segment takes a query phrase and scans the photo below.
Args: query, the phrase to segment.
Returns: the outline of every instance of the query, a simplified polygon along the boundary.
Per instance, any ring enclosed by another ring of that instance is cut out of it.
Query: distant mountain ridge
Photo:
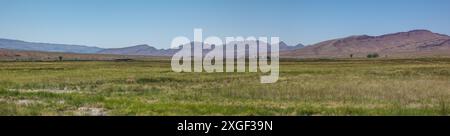
[[[369,54],[376,53],[383,57],[417,57],[450,56],[450,36],[442,34],[434,33],[428,30],[413,30],[406,32],[401,32],[377,36],[359,35],[325,41],[315,44],[307,46],[300,44],[294,46],[290,46],[281,41],[280,44],[280,57],[297,58],[348,58],[352,57],[359,58],[365,57]],[[181,49],[159,49],[145,44],[128,47],[106,49],[95,47],[76,45],[61,44],[41,43],[29,42],[17,40],[3,39],[0,38],[0,48],[16,50],[54,52],[97,54],[126,55],[153,56],[171,56],[179,51]],[[207,53],[211,49],[205,49],[202,53]],[[236,51],[242,53],[243,51],[247,52],[248,48],[244,50]]]
[[[0,61],[60,61],[60,59],[65,60],[79,61],[88,60],[112,60],[125,59],[134,58],[129,56],[115,55],[109,55],[89,54],[69,53],[53,52],[31,51],[18,50],[8,49],[1,49],[0,47]]]
[[[305,47],[305,45],[301,44],[296,44],[298,45],[292,46],[288,45],[282,41],[279,43],[279,50],[282,51],[286,51],[300,49]]]
[[[81,45],[75,45],[61,44],[43,43],[29,42],[18,40],[4,39],[0,38],[0,48],[18,50],[35,51],[56,52],[80,53],[95,53],[99,51],[104,50],[102,48],[85,46]]]
[[[106,49],[96,52],[99,54],[106,54],[125,55],[134,55],[153,56],[170,56],[174,54],[179,50],[175,49],[157,49],[154,47],[144,44],[140,45],[132,46],[131,47],[117,48]]]
[[[301,58],[347,58],[351,56],[356,57],[365,57],[367,54],[374,53],[380,54],[380,56],[389,57],[410,57],[433,56],[450,56],[450,37],[442,34],[434,33],[428,30],[411,30],[413,31],[395,33],[378,36],[374,36],[362,35],[330,40],[311,45],[304,48],[280,53],[283,56]]]
[[[100,50],[102,51],[96,52],[99,54],[107,54],[126,55],[135,55],[154,56],[171,56],[173,55],[181,49],[157,49],[151,46],[144,44],[142,45],[138,45],[129,47],[119,48]],[[304,47],[304,45],[300,44],[299,44],[295,46],[290,46],[283,42],[279,42],[279,50],[282,51],[286,51],[299,49]],[[204,49],[203,53],[205,54],[206,53],[210,51],[210,49]],[[190,42],[191,46],[192,47],[194,43]],[[236,42],[231,44],[240,44]],[[245,50],[248,51],[247,47]],[[203,43],[198,43],[201,44]],[[239,52],[241,51],[236,51]]]

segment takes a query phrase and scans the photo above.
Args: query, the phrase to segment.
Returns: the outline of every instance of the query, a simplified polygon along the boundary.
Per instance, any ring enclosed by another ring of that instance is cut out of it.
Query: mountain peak
[[[434,33],[432,31],[424,29],[415,29],[417,30],[413,30],[406,32],[409,33]]]
[[[372,36],[366,35],[352,35],[354,36],[345,37],[347,38],[343,38],[341,39],[354,40],[360,40],[365,39],[372,38]]]
[[[288,46],[285,42],[281,41],[279,43],[280,46]]]
[[[153,47],[146,44],[140,44],[138,45],[127,47],[125,48],[133,48],[146,49],[150,48],[157,49]]]
[[[131,46],[134,47],[151,47],[149,45],[145,44],[138,44],[140,45]]]
[[[297,44],[296,46],[290,46],[285,43],[286,42],[280,41],[279,46],[279,50],[282,51],[294,50],[299,49],[305,47],[301,44]]]

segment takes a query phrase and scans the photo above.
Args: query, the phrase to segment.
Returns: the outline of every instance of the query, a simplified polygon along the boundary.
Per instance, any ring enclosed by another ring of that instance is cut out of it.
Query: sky
[[[373,36],[416,29],[427,29],[437,33],[450,35],[450,0],[0,0],[0,38],[14,39],[37,42],[72,44],[95,46],[106,48],[115,48],[131,46],[141,44],[146,44],[159,48],[169,48],[172,39],[178,36],[185,36],[193,40],[193,28],[203,28],[203,37],[216,36],[223,38],[229,36],[256,36],[279,37],[288,44],[293,45],[300,43],[307,45],[331,39],[365,34]]]

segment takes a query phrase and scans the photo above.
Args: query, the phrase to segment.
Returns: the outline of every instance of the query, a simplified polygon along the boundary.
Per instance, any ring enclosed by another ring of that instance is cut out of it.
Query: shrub
[[[370,53],[372,54],[368,54],[367,57],[368,58],[378,58],[379,56],[379,54],[377,53]]]

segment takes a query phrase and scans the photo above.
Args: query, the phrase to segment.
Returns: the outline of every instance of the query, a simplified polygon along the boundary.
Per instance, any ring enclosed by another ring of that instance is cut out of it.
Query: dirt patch
[[[58,89],[8,89],[8,91],[14,91],[28,93],[39,92],[43,92],[58,93],[72,93],[77,92],[76,90],[72,90],[62,89],[64,90]]]
[[[17,105],[26,106],[28,106],[34,104],[40,104],[43,102],[35,100],[24,99],[22,100],[18,100],[13,102]]]
[[[67,103],[63,100],[60,100],[56,102],[59,104],[63,104]]]
[[[76,115],[87,116],[106,116],[107,114],[107,110],[103,108],[89,107],[81,107],[77,109]]]

